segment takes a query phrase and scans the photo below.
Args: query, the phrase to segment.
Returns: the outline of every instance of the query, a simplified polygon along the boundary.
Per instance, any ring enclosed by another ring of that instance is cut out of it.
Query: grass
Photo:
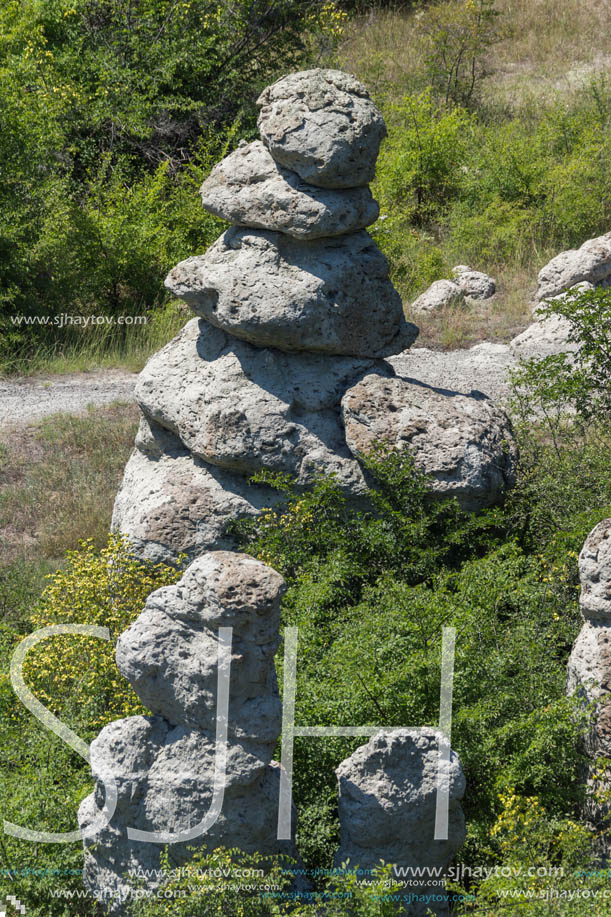
[[[150,356],[172,339],[193,315],[183,304],[173,299],[165,308],[150,315],[146,324],[127,328],[122,336],[111,330],[96,326],[89,326],[72,333],[65,341],[49,344],[37,343],[36,347],[0,361],[0,375],[30,375],[36,373],[58,374],[107,369],[122,369],[139,373]]]
[[[98,547],[106,542],[114,498],[119,485],[125,463],[132,447],[137,423],[137,409],[132,405],[115,404],[107,408],[97,408],[84,417],[57,413],[32,427],[1,431],[0,436],[0,534],[2,546],[0,557],[0,613],[4,620],[20,620],[42,590],[45,575],[59,566],[66,551],[77,547],[80,540],[91,538]]]
[[[578,90],[590,75],[611,70],[608,42],[611,7],[609,0],[497,0],[499,38],[489,49],[486,64],[490,76],[486,83],[483,102],[494,107],[505,107],[527,114],[534,101],[556,101],[559,91],[569,93]],[[425,8],[419,10],[375,9],[348,22],[338,53],[338,64],[364,81],[377,99],[422,90],[426,84],[426,49],[422,34],[431,13]]]

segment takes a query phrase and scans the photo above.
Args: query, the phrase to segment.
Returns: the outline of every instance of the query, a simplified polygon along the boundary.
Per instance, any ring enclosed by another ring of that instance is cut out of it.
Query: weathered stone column
[[[584,813],[587,820],[599,834],[598,846],[601,857],[607,860],[611,847],[611,770],[608,765],[597,766],[597,758],[611,758],[611,519],[605,519],[596,526],[588,536],[579,557],[579,569],[581,581],[580,609],[584,618],[584,623],[571,652],[567,674],[567,693],[579,697],[585,705],[595,704],[584,743],[586,753],[591,762],[587,768],[585,776],[588,792]]]
[[[335,862],[338,868],[348,861],[351,868],[359,867],[365,873],[380,865],[380,860],[398,866],[393,878],[404,883],[403,903],[397,903],[397,913],[418,917],[425,914],[448,915],[449,909],[443,874],[466,837],[465,821],[460,802],[465,790],[465,779],[457,756],[452,752],[444,774],[449,786],[448,837],[444,840],[435,840],[440,732],[431,728],[386,733],[382,731],[357,750],[337,768],[341,843]]]

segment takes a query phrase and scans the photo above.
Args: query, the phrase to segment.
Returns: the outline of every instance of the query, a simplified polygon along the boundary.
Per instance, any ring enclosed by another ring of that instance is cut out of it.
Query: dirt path
[[[107,370],[94,372],[31,377],[27,378],[0,378],[0,427],[31,422],[58,412],[78,414],[85,413],[89,405],[103,405],[118,401],[130,402],[134,400],[134,386],[138,374],[118,370]]]

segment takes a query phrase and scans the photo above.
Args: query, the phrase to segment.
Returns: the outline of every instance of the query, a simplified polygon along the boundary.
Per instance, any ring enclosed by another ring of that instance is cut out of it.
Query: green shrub
[[[104,549],[97,551],[91,542],[84,542],[80,550],[68,552],[65,568],[54,575],[31,619],[33,629],[57,623],[91,624],[108,627],[111,634],[110,641],[67,635],[47,640],[31,651],[24,666],[25,679],[38,698],[57,715],[78,715],[79,721],[87,723],[90,730],[97,731],[112,720],[144,711],[132,689],[117,670],[114,653],[117,638],[132,622],[143,609],[147,596],[156,589],[176,582],[181,575],[177,570],[162,564],[151,566],[142,564],[130,557],[127,544],[121,537],[112,535]]]
[[[532,358],[522,362],[512,377],[517,409],[524,418],[547,417],[553,435],[553,417],[557,417],[560,424],[564,412],[573,411],[583,423],[595,421],[607,426],[611,423],[611,291],[603,288],[584,291],[569,291],[560,299],[542,305],[542,317],[555,316],[567,322],[569,342],[577,346],[577,352],[573,354],[559,353],[540,359]]]
[[[377,480],[370,513],[349,508],[339,490],[326,480],[305,494],[287,492],[287,507],[238,526],[246,549],[277,568],[288,578],[289,588],[283,603],[283,624],[299,627],[296,722],[302,725],[350,725],[409,726],[436,725],[438,715],[442,627],[455,626],[457,633],[452,740],[466,773],[469,790],[464,801],[470,836],[461,857],[471,864],[487,860],[490,831],[499,810],[499,795],[513,786],[520,795],[538,795],[552,819],[570,816],[579,802],[580,719],[564,692],[566,660],[579,626],[573,557],[567,557],[563,545],[550,553],[527,553],[519,544],[513,509],[488,511],[476,517],[461,513],[452,501],[430,501],[425,481],[406,456],[378,452],[366,460]],[[295,740],[295,797],[304,818],[299,828],[299,848],[310,866],[328,866],[330,851],[338,841],[333,770],[360,742],[346,739]]]

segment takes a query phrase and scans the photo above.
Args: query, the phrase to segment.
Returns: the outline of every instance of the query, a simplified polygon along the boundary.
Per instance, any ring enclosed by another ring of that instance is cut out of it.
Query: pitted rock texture
[[[315,69],[288,75],[264,90],[257,103],[261,108],[258,125],[263,142],[278,163],[296,172],[310,184],[326,188],[349,188],[368,184],[373,178],[380,144],[386,133],[384,121],[364,86],[349,74],[335,70]]]
[[[514,356],[524,360],[534,358],[539,359],[553,354],[564,353],[575,353],[579,348],[579,343],[569,340],[573,327],[571,322],[558,315],[549,315],[548,317],[536,321],[513,339],[509,345]]]
[[[385,378],[370,373],[345,393],[342,404],[347,443],[354,455],[369,451],[376,440],[384,441],[394,448],[409,450],[418,468],[432,477],[431,486],[433,493],[441,497],[456,497],[464,510],[477,510],[500,501],[506,489],[515,483],[517,452],[510,422],[505,412],[480,392],[467,395],[428,386],[413,379]]]
[[[484,300],[493,296],[496,291],[496,283],[494,279],[488,275],[482,272],[473,270],[469,267],[465,265],[459,265],[453,268],[453,272],[455,282],[463,293],[465,297],[476,300]]]
[[[234,228],[224,233],[204,255],[190,258],[176,266],[166,278],[166,287],[214,326],[260,347],[273,347],[287,351],[315,351],[343,355],[378,357],[397,353],[407,348],[417,336],[418,328],[405,322],[400,298],[389,279],[387,261],[366,232],[315,242],[298,242],[280,233]]]
[[[579,557],[579,566],[581,585],[580,607],[585,618],[601,618],[608,619],[611,624],[611,519],[605,519],[594,528],[587,537]]]
[[[270,507],[279,501],[278,492],[268,487],[249,485],[245,478],[208,464],[194,457],[178,443],[172,452],[164,452],[157,456],[135,449],[126,466],[120,490],[115,501],[112,522],[112,531],[126,534],[135,557],[153,562],[176,564],[181,553],[192,559],[208,549],[232,549],[236,544],[225,531],[229,522],[239,518],[257,516],[264,507]]]
[[[427,290],[412,303],[409,310],[411,315],[416,315],[436,312],[448,307],[464,305],[465,299],[465,294],[457,282],[449,280],[437,280]]]
[[[281,729],[282,714],[273,659],[279,643],[280,600],[285,588],[282,576],[262,563],[247,555],[211,551],[193,561],[178,584],[158,590],[149,596],[144,611],[118,639],[116,654],[118,668],[147,708],[172,723],[196,728],[214,737],[216,725],[218,628],[233,628],[228,725],[230,739],[248,740],[256,746],[268,744],[268,762]]]
[[[578,249],[568,250],[557,255],[539,272],[536,299],[539,301],[553,297],[584,281],[590,282],[596,286],[611,286],[611,232],[587,241]]]
[[[295,173],[278,165],[260,140],[249,144],[243,144],[215,167],[200,189],[203,206],[215,215],[235,225],[282,232],[296,239],[309,240],[337,236],[358,231],[376,221],[380,210],[367,186],[344,190],[320,189],[306,183]]]
[[[202,320],[193,319],[176,337],[149,361],[138,380],[136,397],[145,415],[173,432],[194,455],[210,463],[241,473],[250,474],[263,468],[291,474],[299,485],[309,483],[320,473],[334,473],[342,486],[355,494],[365,489],[365,482],[361,470],[346,446],[339,410],[341,397],[348,386],[375,365],[372,361],[341,357],[332,360],[321,354],[289,355],[278,350],[257,348],[247,343],[234,340]],[[379,372],[393,373],[383,361],[378,361]]]
[[[85,839],[84,885],[95,895],[101,891],[115,895],[106,905],[112,913],[125,914],[125,902],[130,901],[128,880],[125,875],[129,870],[159,870],[163,844],[131,840],[127,836],[127,827],[148,831],[167,832],[186,831],[201,822],[210,809],[215,763],[215,738],[196,730],[171,725],[162,718],[138,716],[116,721],[105,727],[91,745],[91,767],[96,783],[94,793],[83,801],[77,814],[82,830],[94,821],[97,807],[101,808],[104,801],[103,783],[99,774],[110,771],[115,777],[118,790],[117,809],[109,825],[94,837]],[[276,839],[280,766],[261,757],[246,744],[229,743],[223,805],[218,819],[208,832],[187,842],[173,843],[170,848],[171,862],[178,866],[190,860],[193,847],[237,846],[245,851],[296,856],[294,844]],[[142,874],[147,888],[155,887],[160,881]]]
[[[335,860],[337,868],[348,860],[353,868],[373,869],[381,860],[404,867],[428,867],[445,869],[466,837],[465,821],[460,803],[465,790],[465,780],[457,755],[451,751],[446,773],[449,785],[448,840],[434,840],[437,792],[440,733],[433,729],[412,730],[407,729],[392,733],[379,733],[340,764],[336,771],[339,786],[340,847]],[[448,914],[447,900],[410,905],[397,913],[426,914],[428,906],[438,915]],[[415,882],[410,891],[417,893],[419,887]]]

